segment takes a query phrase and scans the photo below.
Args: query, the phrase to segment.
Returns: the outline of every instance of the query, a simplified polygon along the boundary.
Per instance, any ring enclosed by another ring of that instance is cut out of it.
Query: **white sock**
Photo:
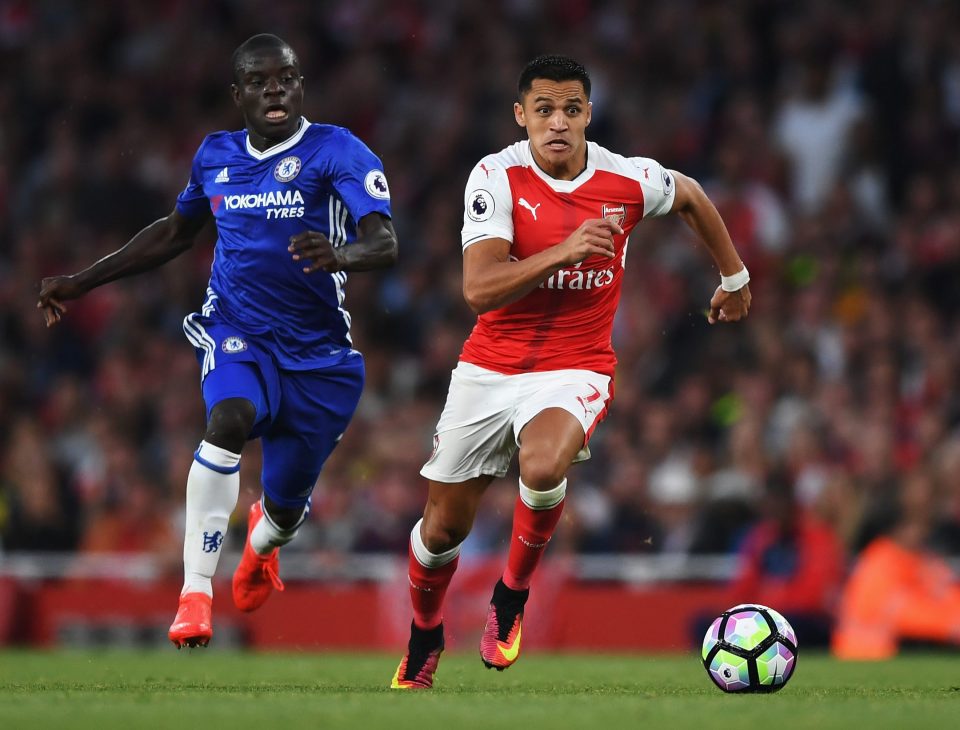
[[[260,555],[268,554],[275,548],[286,544],[293,540],[309,513],[309,502],[305,507],[301,516],[293,527],[288,529],[281,528],[274,523],[264,507],[263,512],[263,517],[254,529],[250,536],[250,544],[254,551]]]
[[[529,507],[534,510],[543,510],[550,509],[558,504],[564,499],[567,485],[567,480],[565,477],[557,486],[550,490],[542,491],[533,490],[527,487],[521,480],[519,483],[519,489],[521,500]]]
[[[228,519],[236,505],[239,493],[239,466],[240,456],[201,440],[187,479],[185,533],[183,554],[184,568],[184,585],[181,593],[202,592],[212,597],[212,580],[219,560],[222,544],[227,531]]]
[[[411,545],[414,556],[419,563],[427,568],[438,568],[449,563],[459,555],[461,548],[460,544],[447,551],[437,554],[430,552],[423,541],[420,530],[423,521],[422,517],[414,526],[411,532]]]

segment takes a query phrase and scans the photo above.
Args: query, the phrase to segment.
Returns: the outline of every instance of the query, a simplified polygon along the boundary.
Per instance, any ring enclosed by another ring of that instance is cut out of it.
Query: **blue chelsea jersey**
[[[310,230],[325,234],[336,248],[356,240],[356,223],[370,212],[390,217],[390,196],[382,164],[364,143],[343,127],[310,123],[304,118],[294,136],[262,152],[251,147],[245,130],[207,135],[194,157],[190,181],[177,200],[178,213],[193,218],[209,208],[215,218],[218,234],[210,281],[211,301],[218,313],[241,330],[269,343],[281,368],[300,370],[324,367],[350,351],[350,317],[344,306],[346,273],[302,272],[303,261],[294,261],[288,249],[290,236]]]

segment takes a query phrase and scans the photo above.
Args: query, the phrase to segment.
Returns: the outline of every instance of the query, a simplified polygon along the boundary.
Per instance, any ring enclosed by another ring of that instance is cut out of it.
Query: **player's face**
[[[577,80],[560,82],[544,79],[535,79],[520,103],[515,103],[515,117],[518,124],[526,128],[535,160],[544,171],[557,179],[573,179],[582,171],[586,163],[586,144],[585,131],[590,121],[592,108],[581,82]]]
[[[299,126],[303,99],[303,83],[296,57],[289,48],[279,48],[274,50],[263,50],[246,56],[238,82],[232,86],[234,101],[243,114],[251,142],[255,148],[262,150],[288,138],[296,132]]]

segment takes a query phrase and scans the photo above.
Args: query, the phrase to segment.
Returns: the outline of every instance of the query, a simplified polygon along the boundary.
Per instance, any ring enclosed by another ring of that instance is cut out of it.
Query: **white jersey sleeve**
[[[479,241],[492,238],[505,239],[513,244],[514,230],[512,213],[513,203],[509,180],[502,162],[494,160],[494,156],[487,156],[472,170],[465,188],[463,225],[461,237],[463,249]]]
[[[672,172],[653,159],[641,157],[634,157],[629,159],[641,173],[637,178],[641,185],[644,197],[644,218],[662,216],[671,212],[675,196],[675,182]]]

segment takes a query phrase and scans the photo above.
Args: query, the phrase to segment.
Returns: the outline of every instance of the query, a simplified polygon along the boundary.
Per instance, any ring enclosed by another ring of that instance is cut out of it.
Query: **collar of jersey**
[[[246,149],[251,156],[259,160],[266,159],[289,149],[296,145],[302,138],[310,124],[305,117],[301,117],[301,122],[299,128],[292,136],[280,143],[268,148],[262,152],[255,149],[250,142],[248,133],[245,138],[246,142]]]
[[[529,142],[523,146],[523,154],[529,167],[533,169],[538,176],[556,192],[565,193],[570,193],[574,191],[592,178],[596,170],[594,162],[596,155],[594,151],[594,143],[587,141],[587,157],[585,169],[573,180],[562,180],[552,177],[540,168],[533,157]]]

